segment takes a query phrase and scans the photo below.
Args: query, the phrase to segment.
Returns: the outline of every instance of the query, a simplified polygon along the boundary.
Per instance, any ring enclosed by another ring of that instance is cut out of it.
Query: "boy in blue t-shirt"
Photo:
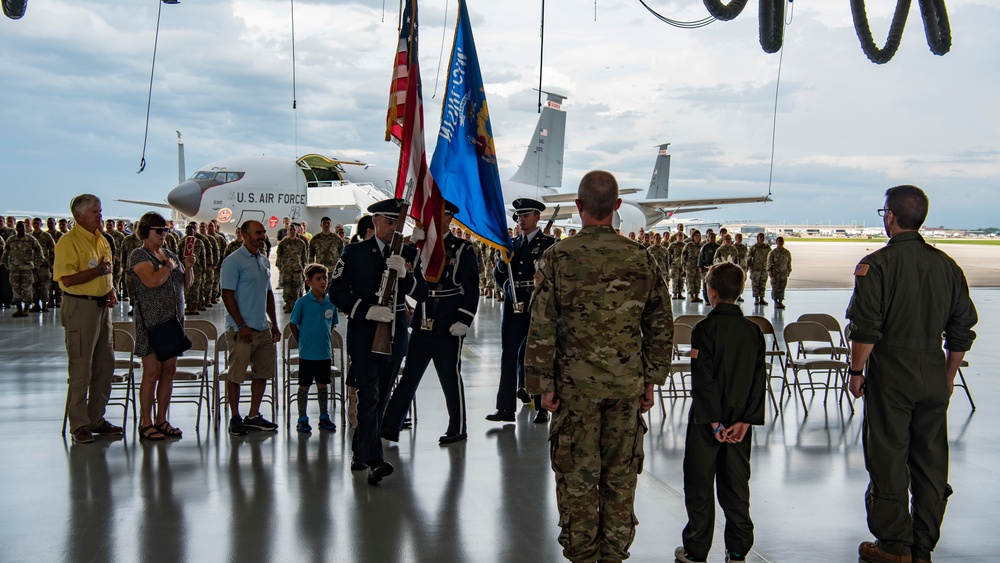
[[[299,348],[299,385],[297,397],[299,416],[296,428],[299,432],[311,432],[312,428],[306,415],[308,392],[313,380],[317,382],[318,399],[320,410],[319,428],[323,430],[336,431],[336,426],[331,419],[328,412],[328,386],[331,382],[332,352],[331,332],[335,324],[336,310],[326,294],[328,279],[328,269],[324,266],[316,263],[307,265],[304,271],[306,283],[310,290],[306,295],[295,302],[290,319],[292,335],[296,338]]]

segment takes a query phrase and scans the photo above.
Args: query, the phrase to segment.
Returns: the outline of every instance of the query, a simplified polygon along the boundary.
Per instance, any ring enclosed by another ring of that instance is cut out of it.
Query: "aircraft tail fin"
[[[648,191],[645,199],[668,199],[669,186],[670,156],[667,151],[669,143],[658,145],[658,151]]]
[[[178,184],[182,183],[186,180],[184,150],[184,145],[180,131],[176,131],[177,135],[178,153]]]
[[[561,104],[567,97],[545,91],[547,96],[531,141],[520,166],[510,180],[514,182],[540,187],[561,187],[562,181],[566,118],[566,113],[561,110]]]

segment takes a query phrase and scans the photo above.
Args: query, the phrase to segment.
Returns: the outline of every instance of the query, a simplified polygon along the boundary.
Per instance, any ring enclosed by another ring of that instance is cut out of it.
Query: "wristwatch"
[[[864,377],[864,370],[862,369],[856,370],[848,368],[848,374],[853,377],[855,376],[859,376]]]

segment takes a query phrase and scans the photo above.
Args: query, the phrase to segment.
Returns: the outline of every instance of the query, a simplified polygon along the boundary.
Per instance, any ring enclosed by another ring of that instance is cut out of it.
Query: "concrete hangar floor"
[[[485,298],[462,355],[469,419],[469,441],[441,448],[436,440],[446,427],[446,413],[436,377],[428,371],[417,394],[417,421],[385,455],[397,470],[379,486],[368,486],[363,472],[350,472],[350,441],[337,413],[338,432],[302,435],[284,426],[285,412],[278,410],[279,431],[234,438],[204,422],[196,433],[194,405],[175,404],[169,419],[186,432],[180,441],[139,442],[130,414],[125,437],[78,446],[59,434],[66,392],[66,357],[57,310],[23,319],[0,318],[0,561],[237,561],[508,562],[561,560],[553,480],[548,460],[547,426],[534,424],[531,407],[523,407],[513,424],[490,423],[482,417],[493,411],[499,362],[500,304]],[[857,414],[820,394],[806,397],[809,413],[786,394],[780,414],[769,405],[767,425],[754,429],[752,507],[756,530],[754,561],[831,562],[857,561],[857,543],[868,539],[863,498],[867,480],[861,449],[861,401],[856,401]],[[1000,290],[973,289],[980,318],[977,340],[964,371],[978,409],[974,414],[962,389],[956,389],[950,410],[952,495],[934,561],[995,561],[1000,548],[995,515],[1000,504],[998,480],[1000,381],[992,375],[1000,372]],[[685,520],[681,469],[688,400],[666,401],[664,418],[657,403],[651,413],[644,473],[639,477],[636,511],[639,522],[630,562],[669,561]],[[851,290],[789,290],[786,310],[762,309],[778,330],[804,312],[826,312],[842,319]],[[722,561],[722,520],[709,561]],[[223,309],[218,305],[201,316],[223,325]],[[702,306],[675,302],[675,314],[703,311]],[[109,408],[108,419],[121,423],[121,408]],[[130,320],[119,308],[115,320]]]

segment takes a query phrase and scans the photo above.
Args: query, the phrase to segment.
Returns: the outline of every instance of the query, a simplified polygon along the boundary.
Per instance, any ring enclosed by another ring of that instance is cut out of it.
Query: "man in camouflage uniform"
[[[775,301],[775,309],[781,309],[785,308],[783,301],[788,278],[792,270],[790,253],[784,246],[784,241],[783,237],[778,237],[776,241],[778,246],[769,253],[766,262],[766,269],[770,277],[772,289],[772,297]]]
[[[32,236],[39,244],[42,250],[42,260],[36,265],[35,280],[33,287],[33,298],[30,312],[49,312],[49,299],[52,277],[52,265],[54,261],[54,254],[55,242],[51,236],[42,229],[42,220],[37,217],[32,220]]]
[[[232,241],[228,243],[223,252],[222,256],[223,260],[244,245],[244,243],[241,229],[237,228],[236,233],[236,238]]]
[[[662,275],[665,279],[669,278],[669,269],[670,267],[668,253],[668,245],[663,244],[663,239],[659,233],[655,233],[652,238],[653,244],[647,249],[653,256],[660,269]]]
[[[544,252],[538,266],[525,361],[527,390],[542,395],[543,407],[554,413],[550,429],[551,466],[555,474],[557,500],[562,530],[558,538],[566,558],[574,562],[619,561],[628,558],[635,531],[634,498],[638,473],[642,471],[644,422],[642,414],[652,406],[654,385],[662,385],[668,376],[671,359],[673,328],[669,291],[651,255],[638,244],[618,235],[612,227],[613,212],[621,204],[615,179],[610,173],[594,170],[581,179],[577,204],[583,227],[577,235],[560,242]]]
[[[105,221],[104,232],[113,238],[114,245],[113,252],[117,255],[124,239],[124,234],[116,230],[114,220],[110,219]],[[115,260],[113,266],[113,284],[120,300],[122,297],[122,262]]]
[[[165,234],[165,240],[164,245],[166,247],[180,257],[182,250],[180,247],[180,241],[182,238],[181,234],[176,231],[174,221],[168,219],[167,223],[168,229]]]
[[[686,278],[687,288],[691,303],[702,303],[703,301],[699,294],[702,284],[702,272],[699,264],[699,260],[702,244],[700,231],[694,230],[690,240],[684,245],[681,258]]]
[[[143,246],[143,242],[135,231],[123,239],[118,255],[118,260],[127,267],[130,262],[130,256],[134,250]],[[129,299],[130,307],[127,315],[134,315],[136,290],[134,283],[134,277],[127,269],[123,277],[123,283],[124,289]]]
[[[303,270],[307,262],[308,250],[308,243],[298,235],[299,223],[291,223],[287,230],[287,234],[278,244],[276,254],[276,266],[279,271],[279,285],[282,291],[284,303],[284,313],[290,313],[296,301],[303,293]]]
[[[321,232],[314,235],[308,245],[308,258],[307,262],[315,263],[319,263],[327,267],[331,272],[341,257],[345,243],[344,239],[331,230],[331,219],[328,217],[323,217],[320,222],[321,228]]]
[[[698,264],[701,271],[702,281],[702,295],[705,302],[709,302],[708,295],[707,286],[704,282],[704,278],[711,267],[714,263],[715,254],[720,246],[716,235],[711,228],[707,230],[707,242],[705,242],[699,252]]]
[[[722,244],[716,251],[714,257],[713,264],[724,262],[730,262],[739,265],[738,256],[738,252],[736,248],[733,244],[732,236],[727,233],[727,234],[723,236]]]
[[[12,290],[10,280],[9,272],[5,264],[0,263],[0,307],[5,308],[10,308],[12,301]],[[11,237],[16,235],[15,224],[15,218],[12,216],[8,216],[5,221],[5,225],[0,228],[0,240],[6,241]]]
[[[17,221],[15,229],[16,235],[7,239],[5,248],[0,260],[7,268],[10,273],[10,279],[13,295],[13,303],[17,309],[12,317],[27,317],[27,312],[22,307],[32,301],[34,280],[37,267],[44,260],[41,247],[35,238],[27,235],[25,231],[25,225],[23,221]]]
[[[767,270],[768,256],[771,249],[765,242],[765,237],[764,233],[758,233],[757,238],[757,243],[749,249],[747,264],[750,272],[750,276],[755,305],[768,305],[764,298],[767,281]]]
[[[736,248],[737,254],[737,258],[736,262],[741,268],[746,269],[749,248],[743,243],[743,237],[741,233],[736,233],[733,246]]]
[[[670,243],[667,247],[667,258],[669,266],[669,273],[673,286],[673,290],[672,295],[673,299],[682,300],[684,292],[685,274],[682,256],[685,244],[683,232],[679,232],[674,234]]]
[[[225,237],[219,230],[218,224],[216,220],[211,220],[207,226],[207,236],[214,245],[214,249],[216,252],[216,261],[215,265],[210,272],[211,282],[208,294],[208,301],[209,305],[217,303],[221,300],[221,290],[220,281],[221,265],[225,248],[228,242]]]
[[[218,248],[214,240],[207,235],[207,225],[204,221],[196,224],[197,228],[196,237],[203,243],[205,250],[205,261],[204,266],[200,272],[201,280],[199,298],[199,310],[205,310],[212,305],[210,299],[212,280],[212,273],[217,265],[220,258]],[[196,275],[200,273],[196,270]]]
[[[193,222],[188,225],[185,238],[180,239],[180,247],[182,258],[186,257],[188,245],[192,247],[191,254],[195,255],[194,274],[194,283],[185,290],[186,315],[199,315],[200,303],[202,292],[203,271],[206,263],[206,251],[204,242],[197,236],[197,225]]]

